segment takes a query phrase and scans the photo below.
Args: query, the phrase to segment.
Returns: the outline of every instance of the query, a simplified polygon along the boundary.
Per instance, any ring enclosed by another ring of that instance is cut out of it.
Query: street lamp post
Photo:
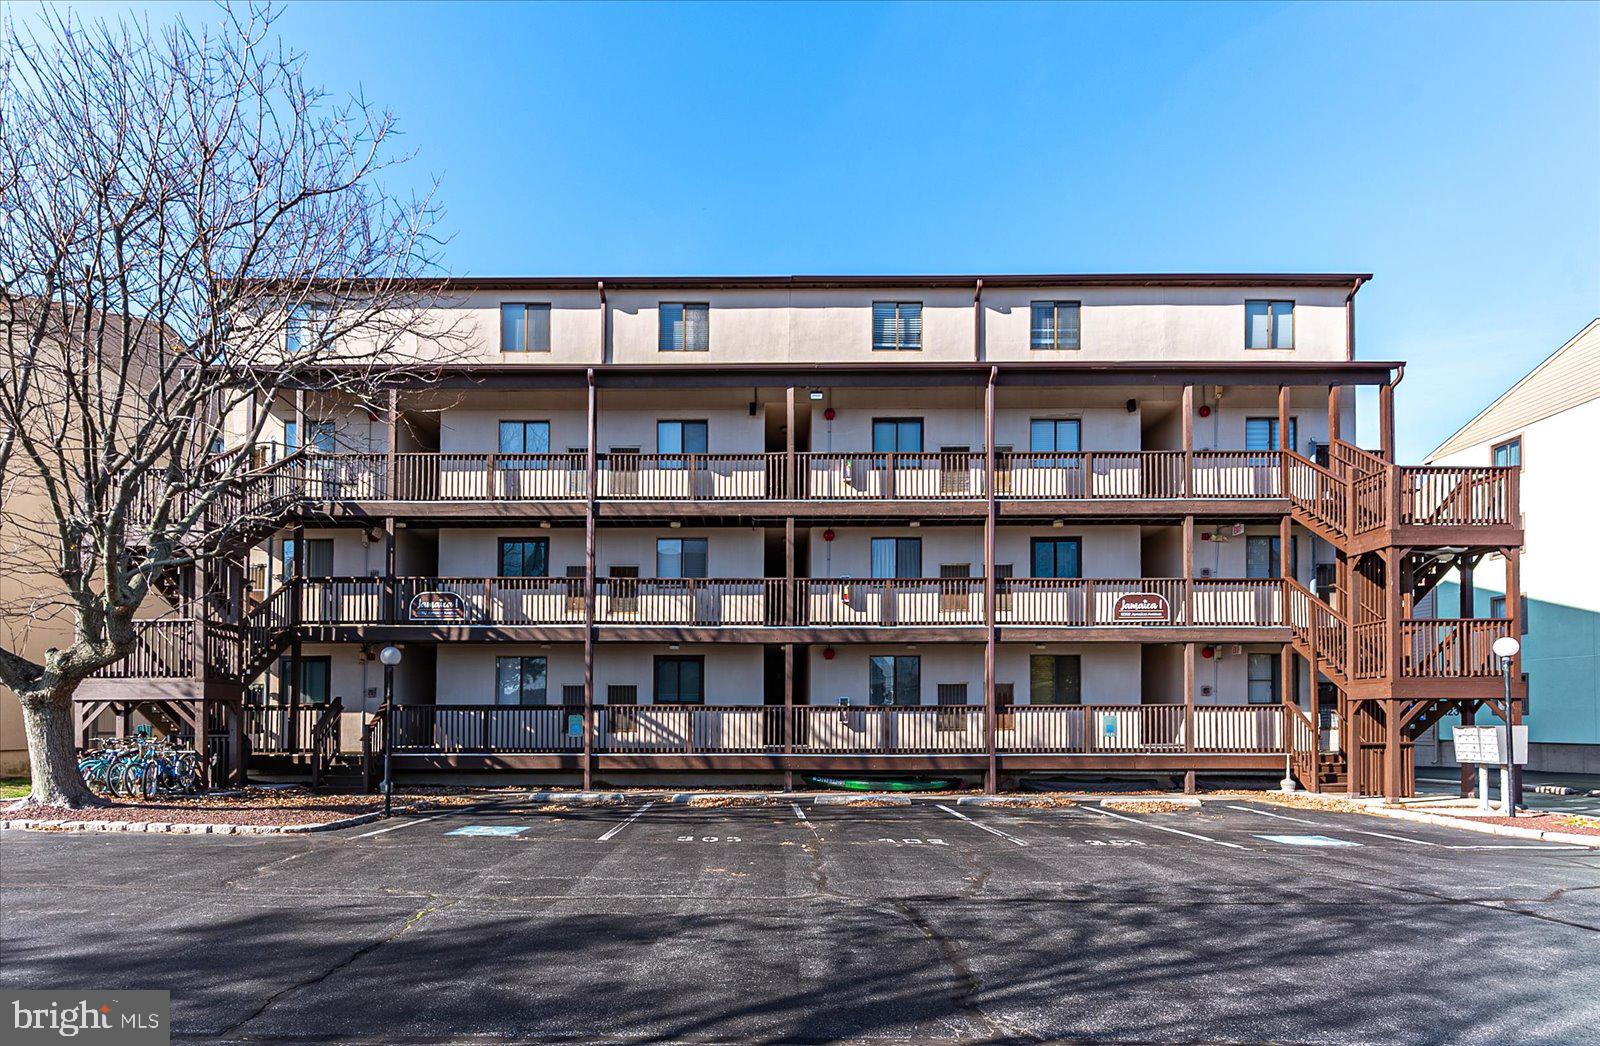
[[[1515,800],[1512,784],[1513,775],[1514,747],[1512,720],[1511,672],[1512,661],[1520,650],[1520,643],[1515,637],[1507,635],[1495,640],[1491,650],[1499,658],[1504,684],[1504,701],[1505,743],[1503,757],[1501,788],[1504,812],[1506,817],[1515,817]]]
[[[385,719],[383,732],[384,816],[388,819],[392,814],[393,779],[392,774],[392,738],[395,722],[392,711],[394,692],[394,669],[402,660],[402,651],[391,643],[380,651],[379,658],[384,667],[384,693],[383,706]]]

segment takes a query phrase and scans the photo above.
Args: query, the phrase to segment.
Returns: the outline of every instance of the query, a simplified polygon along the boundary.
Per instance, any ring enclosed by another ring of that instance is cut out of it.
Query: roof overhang
[[[770,387],[839,388],[984,387],[993,371],[997,387],[1063,387],[1156,385],[1279,386],[1383,385],[1402,364],[1393,361],[1327,361],[1202,363],[1158,361],[1077,362],[919,362],[803,364],[735,364],[457,365],[397,371],[387,383],[395,388],[486,389],[580,388],[587,385],[592,370],[596,387],[617,389]],[[311,389],[341,384],[339,368],[323,368],[285,386]]]

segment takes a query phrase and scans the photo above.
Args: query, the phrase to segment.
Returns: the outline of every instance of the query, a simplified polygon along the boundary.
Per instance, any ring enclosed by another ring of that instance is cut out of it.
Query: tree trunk
[[[31,792],[25,803],[72,808],[103,806],[108,805],[87,786],[77,767],[74,714],[71,691],[57,688],[47,692],[19,694],[31,766]]]

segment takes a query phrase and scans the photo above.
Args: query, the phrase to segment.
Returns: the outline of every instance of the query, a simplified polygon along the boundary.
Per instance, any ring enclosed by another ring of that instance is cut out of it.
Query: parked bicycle
[[[168,740],[142,736],[130,738],[103,739],[79,761],[79,769],[89,787],[113,796],[152,799],[164,794],[196,794],[203,790],[203,781],[199,756],[187,747]]]

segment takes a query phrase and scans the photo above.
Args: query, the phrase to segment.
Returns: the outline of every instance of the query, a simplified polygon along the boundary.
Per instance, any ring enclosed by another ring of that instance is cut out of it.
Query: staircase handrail
[[[1284,495],[1290,500],[1291,504],[1342,537],[1350,533],[1350,480],[1291,450],[1282,450]],[[1296,468],[1308,470],[1315,481],[1319,480],[1331,491],[1334,508],[1330,511],[1327,500],[1297,495],[1296,486],[1291,477]]]
[[[310,750],[312,785],[314,789],[320,787],[323,772],[331,763],[336,754],[342,721],[342,698],[336,697],[322,707],[312,726],[309,746]]]

